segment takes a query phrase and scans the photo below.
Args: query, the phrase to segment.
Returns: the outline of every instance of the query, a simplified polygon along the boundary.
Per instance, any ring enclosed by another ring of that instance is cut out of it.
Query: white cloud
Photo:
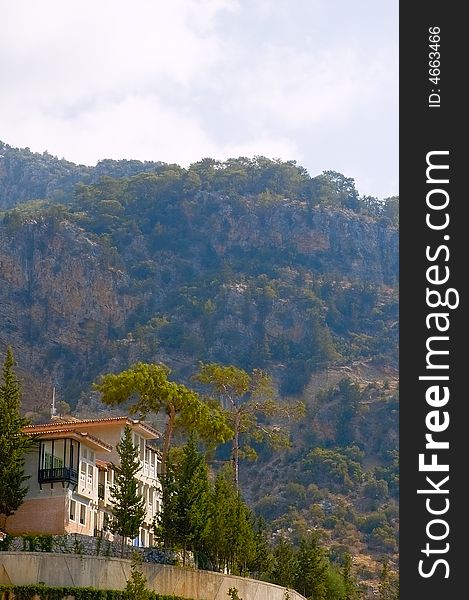
[[[264,57],[253,61],[243,71],[240,78],[240,94],[232,97],[228,105],[229,110],[235,113],[243,113],[252,123],[263,124],[273,121],[289,128],[299,128],[310,127],[322,122],[343,120],[356,110],[358,104],[368,103],[372,102],[384,77],[381,65],[374,61],[366,65],[360,64],[356,52],[349,47],[338,46],[331,51],[313,53],[295,52],[290,48],[280,48],[272,46]]]
[[[90,165],[102,158],[131,158],[160,160],[187,164],[207,155],[222,159],[230,156],[259,154],[297,160],[315,174],[324,168],[339,170],[350,166],[363,181],[376,181],[377,190],[362,191],[379,194],[380,181],[395,179],[397,168],[397,63],[397,39],[380,12],[397,17],[394,0],[383,0],[379,8],[370,0],[362,0],[351,8],[346,0],[328,3],[323,0],[186,0],[80,0],[18,0],[3,3],[0,25],[0,77],[3,83],[0,99],[0,139],[10,144],[48,152]],[[349,157],[359,134],[361,157]],[[378,160],[376,146],[382,149]]]

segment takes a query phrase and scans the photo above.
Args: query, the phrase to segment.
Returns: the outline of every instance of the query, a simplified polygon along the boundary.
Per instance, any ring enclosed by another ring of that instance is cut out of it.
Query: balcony
[[[67,482],[75,484],[79,483],[78,482],[78,474],[77,470],[71,468],[65,467],[61,467],[59,468],[55,468],[39,469],[38,476],[38,481],[40,484],[44,483]]]

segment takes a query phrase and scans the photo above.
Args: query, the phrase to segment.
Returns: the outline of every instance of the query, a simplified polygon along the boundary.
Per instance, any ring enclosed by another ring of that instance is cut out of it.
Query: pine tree
[[[273,552],[274,564],[270,575],[270,579],[273,583],[290,588],[294,586],[295,580],[295,575],[297,571],[297,555],[291,543],[283,538],[280,538],[274,548]]]
[[[30,439],[22,433],[22,428],[29,422],[20,416],[21,388],[14,372],[15,363],[12,350],[8,348],[3,367],[3,376],[0,388],[0,514],[5,518],[14,513],[22,503],[28,489],[24,484],[28,477],[24,475],[25,453],[31,445]]]
[[[213,363],[201,363],[198,373],[194,376],[194,380],[209,387],[215,398],[219,401],[228,423],[232,431],[232,447],[231,456],[233,477],[237,488],[239,488],[239,463],[242,458],[250,458],[255,459],[257,455],[254,448],[248,444],[249,439],[258,442],[264,441],[273,447],[284,447],[289,445],[289,440],[280,424],[284,420],[293,416],[298,417],[304,414],[304,406],[301,402],[292,407],[279,404],[274,401],[275,389],[271,376],[259,369],[254,369],[251,374],[242,369],[232,365],[224,365]],[[267,422],[273,417],[278,417],[279,422]]]
[[[176,493],[176,506],[175,523],[178,540],[184,551],[184,562],[187,547],[191,548],[194,552],[202,551],[204,544],[204,538],[208,520],[210,501],[210,487],[208,477],[208,469],[203,456],[198,450],[195,436],[193,434],[184,448],[183,457],[179,470]]]
[[[273,568],[274,562],[274,558],[272,550],[268,542],[265,521],[262,517],[257,517],[254,522],[254,543],[255,551],[252,561],[248,564],[248,569],[252,577],[256,579],[264,580],[268,579]]]
[[[346,553],[344,558],[344,562],[342,572],[343,581],[345,589],[345,593],[344,600],[357,600],[359,597],[359,592],[355,577],[352,572],[352,558],[350,554]]]
[[[142,558],[141,554],[137,551],[134,551],[132,555],[131,570],[131,576],[127,583],[126,587],[124,591],[124,596],[126,600],[149,600],[150,594],[146,587],[147,580],[141,570]]]
[[[162,506],[161,511],[156,520],[154,526],[154,530],[155,538],[160,542],[162,542],[165,548],[174,548],[177,542],[178,537],[176,524],[177,504],[177,489],[176,472],[170,456],[168,458],[165,472],[162,477]]]
[[[146,513],[144,500],[138,493],[138,483],[135,476],[141,467],[138,455],[138,448],[134,446],[132,439],[132,431],[128,424],[125,428],[123,437],[116,447],[120,460],[120,465],[114,465],[114,485],[110,491],[111,495],[112,511],[111,531],[122,536],[122,548],[121,552],[123,556],[124,541],[126,537],[135,538],[138,534]]]
[[[163,444],[161,462],[161,468],[164,475],[173,435],[178,429],[195,429],[202,438],[214,443],[220,443],[228,440],[233,433],[226,421],[224,414],[218,407],[210,406],[200,398],[197,393],[183,385],[169,380],[170,369],[164,365],[137,363],[130,368],[117,374],[111,373],[102,376],[99,382],[93,387],[100,392],[102,402],[111,406],[119,405],[132,398],[136,398],[130,409],[131,414],[165,413],[167,417],[163,437]]]
[[[324,551],[319,545],[317,536],[311,536],[310,540],[302,540],[300,546],[297,556],[297,569],[295,575],[293,587],[308,597],[312,597],[316,600],[326,600],[327,588],[327,578],[328,562],[325,556]]]
[[[247,571],[247,564],[252,563],[256,552],[256,543],[252,516],[250,511],[234,484],[232,468],[228,467],[221,470],[217,475],[213,492],[212,508],[207,529],[207,538],[213,564],[216,569],[222,570],[226,568],[232,573],[237,574]]]
[[[395,574],[391,570],[388,562],[385,558],[382,563],[382,568],[380,573],[379,584],[379,600],[398,600],[399,596],[399,584],[398,579]]]

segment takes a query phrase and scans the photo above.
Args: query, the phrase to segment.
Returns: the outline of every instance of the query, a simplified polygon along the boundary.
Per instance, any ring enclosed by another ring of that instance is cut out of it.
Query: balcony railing
[[[40,469],[38,475],[38,481],[41,485],[41,483],[68,482],[75,483],[79,482],[78,481],[78,474],[77,470],[71,468],[65,467],[58,468]]]

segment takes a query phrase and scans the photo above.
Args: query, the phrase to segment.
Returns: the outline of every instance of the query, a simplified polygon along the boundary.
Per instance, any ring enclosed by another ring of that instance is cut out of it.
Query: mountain
[[[10,342],[17,350],[18,363],[39,380],[57,384],[72,405],[100,372],[123,367],[135,360],[163,360],[184,378],[199,360],[233,362],[245,368],[262,367],[277,373],[284,393],[299,393],[317,368],[363,358],[396,366],[397,326],[398,230],[386,213],[386,203],[359,197],[351,180],[331,171],[313,179],[293,162],[240,159],[219,163],[208,158],[186,169],[154,162],[154,171],[117,179],[106,176],[94,184],[79,183],[69,192],[70,179],[64,179],[60,205],[57,201],[57,158],[14,150],[19,183],[15,189],[13,172],[0,182],[10,203],[16,188],[17,205],[3,214],[0,239],[2,346]],[[32,198],[38,189],[29,176],[32,164],[39,164],[43,191],[54,189],[53,196],[20,203],[18,199]],[[76,178],[81,168],[66,162]],[[0,172],[10,171],[3,166],[6,157],[0,159]]]
[[[157,171],[165,164],[147,161],[143,162],[136,160],[102,160],[94,167],[78,165],[64,159],[59,159],[53,156],[46,151],[42,154],[31,152],[29,148],[22,149],[14,148],[0,140],[0,210],[12,207],[19,203],[40,198],[47,198],[53,201],[60,201],[67,197],[73,190],[77,183],[94,183],[106,176],[117,178],[128,177],[142,172]]]
[[[246,493],[258,514],[268,517],[274,530],[322,527],[332,545],[348,540],[363,552],[390,553],[395,551],[397,478],[398,198],[378,199],[358,195],[353,180],[331,170],[313,177],[296,162],[242,157],[222,162],[206,158],[186,168],[161,162],[102,161],[92,168],[0,143],[0,354],[11,344],[23,379],[25,408],[35,419],[47,414],[53,385],[74,410],[96,410],[90,385],[101,373],[123,369],[137,361],[162,361],[172,369],[174,378],[188,383],[200,360],[231,363],[246,369],[263,368],[272,374],[284,398],[303,398],[307,407],[306,419],[292,426],[293,447],[279,454],[260,447],[256,471],[262,474],[261,484],[247,463],[243,474]]]

